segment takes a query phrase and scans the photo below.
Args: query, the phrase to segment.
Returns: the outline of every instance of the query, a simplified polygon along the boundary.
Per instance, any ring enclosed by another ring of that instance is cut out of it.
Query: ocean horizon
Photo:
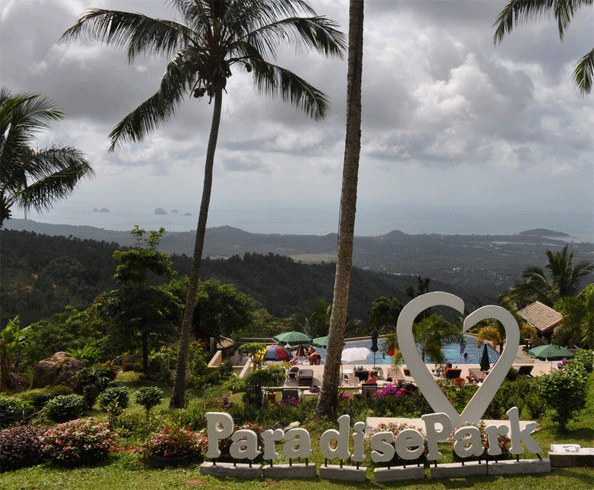
[[[521,210],[510,208],[433,207],[432,206],[392,205],[362,205],[357,208],[356,234],[360,236],[378,236],[397,230],[413,235],[423,234],[466,235],[514,235],[530,229],[543,228],[571,235],[566,241],[594,243],[594,223],[592,215],[586,210],[552,212],[541,210]],[[234,202],[224,206],[211,206],[207,227],[231,226],[251,233],[272,234],[323,235],[338,232],[338,211],[335,206],[317,206],[304,204],[298,207],[280,203],[255,207],[240,207]],[[27,218],[38,222],[50,224],[82,225],[118,231],[130,230],[136,225],[148,230],[164,227],[167,231],[180,232],[196,230],[197,210],[188,205],[167,205],[159,206],[168,214],[162,215],[155,214],[155,208],[135,205],[106,207],[110,212],[93,211],[103,208],[86,204],[63,201],[44,214],[28,213]],[[13,213],[15,218],[25,218],[21,210]]]

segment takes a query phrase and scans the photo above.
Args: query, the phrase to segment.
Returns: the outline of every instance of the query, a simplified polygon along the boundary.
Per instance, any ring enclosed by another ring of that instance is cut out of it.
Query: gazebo
[[[549,341],[554,330],[560,323],[563,319],[563,315],[555,310],[540,302],[537,301],[520,310],[516,313],[529,324],[536,328],[540,337],[544,337]]]

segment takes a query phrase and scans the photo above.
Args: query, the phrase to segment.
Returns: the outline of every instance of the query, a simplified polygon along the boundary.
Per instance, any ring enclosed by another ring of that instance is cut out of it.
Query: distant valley
[[[449,235],[431,234],[409,235],[397,230],[381,236],[356,236],[354,247],[354,264],[360,268],[394,275],[430,277],[453,285],[479,297],[495,298],[520,278],[524,269],[530,266],[544,267],[546,250],[557,250],[565,245],[568,235],[560,231],[536,229],[513,235]],[[331,262],[335,260],[337,234],[315,235],[255,234],[228,226],[207,229],[204,255],[213,258],[223,258],[250,253],[284,255],[305,263]],[[133,245],[129,231],[113,231],[87,226],[53,225],[15,219],[5,223],[7,229],[24,230],[50,235],[72,236],[76,238],[118,243],[123,246]],[[195,232],[168,232],[163,238],[160,249],[170,254],[192,255]],[[575,255],[575,261],[594,260],[594,245],[590,243],[572,243],[571,248]]]

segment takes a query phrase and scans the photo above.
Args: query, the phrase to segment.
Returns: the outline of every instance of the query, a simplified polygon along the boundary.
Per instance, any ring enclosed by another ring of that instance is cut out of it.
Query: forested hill
[[[61,312],[69,305],[82,309],[89,305],[98,294],[115,287],[112,278],[116,265],[112,257],[113,251],[121,247],[115,243],[44,235],[24,231],[0,230],[1,254],[1,279],[0,294],[1,322],[18,314],[25,325]],[[234,256],[228,259],[204,259],[202,265],[202,279],[213,277],[224,283],[233,283],[242,291],[252,296],[258,304],[277,317],[288,317],[301,308],[310,309],[317,299],[324,299],[331,303],[334,279],[334,263],[303,264],[286,257],[277,255],[246,254],[242,257]],[[396,296],[402,301],[406,301],[405,289],[417,283],[415,276],[398,276],[362,270],[355,268],[353,272],[349,316],[368,323],[367,311],[375,298],[382,296]],[[443,290],[454,293],[471,302],[473,297],[463,290],[438,281],[431,281],[430,290]],[[191,262],[186,255],[173,255],[171,259],[180,275],[188,274]]]

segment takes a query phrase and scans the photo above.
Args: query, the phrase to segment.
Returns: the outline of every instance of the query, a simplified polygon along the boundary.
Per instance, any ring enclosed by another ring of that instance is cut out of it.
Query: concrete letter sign
[[[506,310],[498,306],[484,306],[471,313],[464,321],[462,331],[465,332],[483,319],[496,319],[503,324],[506,336],[505,346],[499,359],[481,386],[461,414],[456,411],[439,387],[421,358],[414,340],[412,329],[414,319],[423,311],[434,306],[448,306],[463,314],[464,304],[462,299],[454,295],[443,292],[434,292],[421,295],[409,302],[403,309],[398,318],[397,327],[398,344],[404,359],[416,383],[431,406],[435,411],[447,414],[455,426],[459,426],[465,423],[477,423],[488,406],[508,372],[515,358],[520,338],[519,328],[513,316]]]

